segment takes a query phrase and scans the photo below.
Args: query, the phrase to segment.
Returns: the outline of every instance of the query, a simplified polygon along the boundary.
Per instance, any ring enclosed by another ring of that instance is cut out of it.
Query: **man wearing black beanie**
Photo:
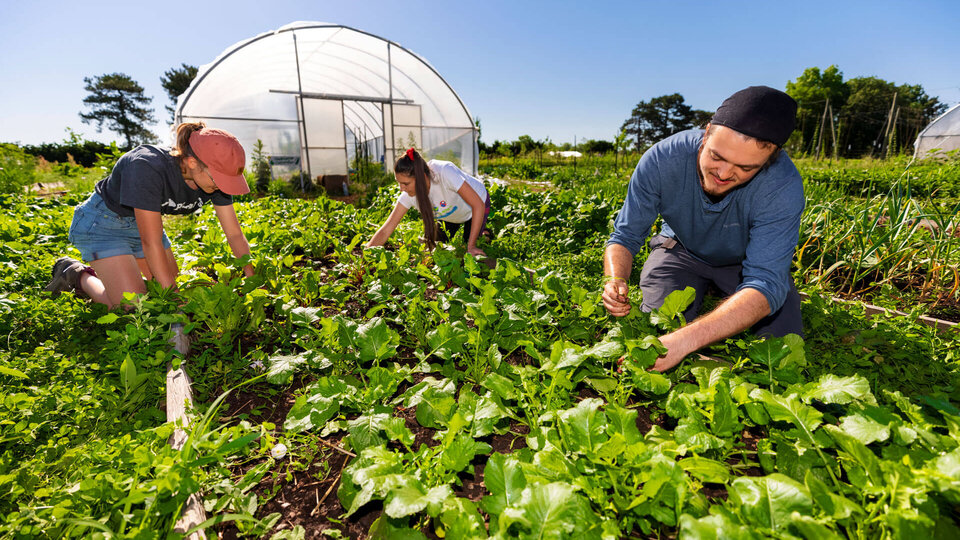
[[[800,217],[804,207],[802,180],[794,165],[781,149],[794,129],[797,103],[782,91],[758,85],[737,92],[722,103],[705,130],[690,130],[676,134],[652,146],[641,158],[629,182],[628,193],[604,253],[604,305],[610,314],[623,317],[632,309],[627,298],[632,264],[658,215],[664,219],[660,232],[650,240],[650,255],[645,261],[639,282],[643,297],[641,307],[646,312],[660,307],[669,293],[693,286],[697,296],[684,315],[689,324],[659,339],[669,351],[653,367],[660,372],[676,366],[685,356],[705,346],[750,328],[759,335],[783,336],[790,333],[801,335],[800,299],[789,271],[799,236]],[[705,292],[711,282],[729,297],[715,310],[695,320]]]

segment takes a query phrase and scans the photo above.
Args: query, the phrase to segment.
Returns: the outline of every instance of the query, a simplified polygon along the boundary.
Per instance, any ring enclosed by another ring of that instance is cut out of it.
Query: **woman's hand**
[[[475,246],[471,247],[468,247],[466,252],[476,257],[485,257],[487,256],[485,252],[481,249]]]

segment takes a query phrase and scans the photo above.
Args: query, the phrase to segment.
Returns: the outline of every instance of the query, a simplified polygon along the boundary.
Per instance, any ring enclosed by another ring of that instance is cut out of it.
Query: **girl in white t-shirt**
[[[438,239],[443,240],[454,235],[460,226],[464,224],[464,237],[467,243],[467,252],[475,256],[486,256],[475,244],[483,231],[490,211],[489,195],[481,182],[461,170],[451,162],[436,160],[425,161],[417,151],[411,148],[395,162],[395,176],[402,190],[393,211],[367,244],[368,247],[381,246],[386,242],[410,207],[416,204],[422,218],[427,246],[433,250]],[[441,222],[444,231],[438,230],[437,220]]]

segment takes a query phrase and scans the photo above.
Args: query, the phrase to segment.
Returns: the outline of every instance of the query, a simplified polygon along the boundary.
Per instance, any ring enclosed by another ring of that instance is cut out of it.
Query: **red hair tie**
[[[414,148],[410,147],[406,152],[406,156],[412,161],[415,161],[414,152]]]

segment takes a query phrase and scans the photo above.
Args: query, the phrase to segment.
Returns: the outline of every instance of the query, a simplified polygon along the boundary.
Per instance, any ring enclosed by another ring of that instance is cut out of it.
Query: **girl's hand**
[[[475,247],[468,247],[466,252],[476,257],[485,257],[487,256],[485,252],[479,248],[474,246]]]

